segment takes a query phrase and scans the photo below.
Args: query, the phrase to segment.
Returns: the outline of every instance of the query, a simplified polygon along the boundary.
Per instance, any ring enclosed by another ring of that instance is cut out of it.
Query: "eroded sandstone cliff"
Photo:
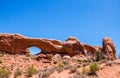
[[[28,48],[34,46],[38,47],[39,49],[40,47],[41,53],[48,54],[46,53],[62,54],[67,54],[71,56],[76,55],[82,54],[85,55],[85,49],[88,52],[93,53],[97,51],[98,50],[102,50],[102,52],[106,55],[108,59],[114,59],[115,57],[116,50],[115,49],[114,44],[110,38],[104,38],[103,41],[103,46],[102,48],[98,46],[96,47],[86,44],[81,43],[78,39],[73,37],[69,37],[65,42],[62,42],[58,40],[54,40],[41,38],[31,38],[25,37],[21,35],[17,34],[0,34],[0,51],[3,51],[9,53],[20,54],[24,54],[29,52]]]

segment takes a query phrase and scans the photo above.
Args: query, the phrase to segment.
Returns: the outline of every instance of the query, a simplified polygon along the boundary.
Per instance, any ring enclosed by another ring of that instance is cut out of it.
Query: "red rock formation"
[[[116,58],[115,53],[116,55],[116,50],[113,42],[112,39],[111,39],[107,37],[105,38],[104,38],[102,43],[103,45],[102,51],[103,51],[109,60],[114,60]]]
[[[0,34],[0,52],[3,51],[10,53],[15,53],[16,55],[16,53],[20,54],[24,54],[30,51],[29,50],[28,48],[34,46],[35,46],[41,49],[42,52],[40,53],[47,54],[51,53],[56,54],[67,54],[71,56],[75,55],[84,54],[86,53],[84,51],[86,50],[91,53],[93,53],[97,50],[102,50],[100,49],[102,48],[98,47],[91,46],[87,44],[81,44],[79,40],[73,37],[68,38],[63,44],[62,42],[58,40],[54,40],[39,38],[31,38],[25,37],[21,35],[17,34]],[[109,38],[104,38],[103,40],[103,44],[102,53],[103,51],[105,55],[108,56],[109,59],[114,59],[115,57],[115,55],[116,51],[113,43],[111,39]]]
[[[81,45],[85,48],[83,49],[88,51],[86,52],[89,52],[93,54],[96,50],[96,48],[87,44],[83,44]]]
[[[49,53],[53,53],[57,54],[58,53],[72,55],[78,54],[80,52],[84,53],[83,47],[82,46],[79,41],[75,38],[68,38],[63,44],[61,41],[57,40],[41,39],[42,38],[31,38],[25,37],[21,35],[15,34],[0,34],[0,50],[3,51],[10,53],[14,53],[23,54],[29,52],[28,48],[34,46],[35,46],[41,49],[42,52],[41,53],[45,54]]]
[[[52,40],[37,38],[29,38],[16,34],[13,35],[9,34],[0,34],[0,50],[3,51],[10,53],[16,53],[23,54],[29,51],[27,49],[30,47],[35,46],[41,49],[41,51],[48,53],[53,52],[59,52],[61,48],[60,46],[62,46],[62,42],[56,40]]]
[[[77,39],[73,37],[69,37],[63,44],[62,51],[67,53],[71,55],[81,54],[79,53],[84,54],[84,50],[82,45],[81,44],[78,40],[79,39]]]

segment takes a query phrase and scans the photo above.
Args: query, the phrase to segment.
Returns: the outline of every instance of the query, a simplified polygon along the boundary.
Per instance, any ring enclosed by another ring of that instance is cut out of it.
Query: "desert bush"
[[[40,70],[39,73],[38,73],[40,78],[46,78],[51,74],[53,73],[56,68],[57,67],[50,67],[52,68],[43,69],[45,70]]]
[[[64,67],[68,66],[62,63],[61,63],[57,65],[59,66],[56,68],[56,69],[58,73],[62,72],[64,69]]]
[[[57,66],[62,68],[66,65],[62,63]]]
[[[22,75],[22,70],[21,70],[17,68],[14,72],[14,78],[18,78],[17,77]]]
[[[78,71],[72,76],[69,77],[71,78],[86,78],[86,76]]]
[[[32,55],[30,53],[26,53],[26,57],[30,57]]]
[[[52,59],[53,63],[56,64],[61,62],[62,58],[59,54],[57,54],[53,56]]]
[[[90,68],[90,72],[88,74],[92,75],[90,74],[96,74],[96,71],[100,70],[99,69],[99,67],[97,63],[93,63],[88,67]]]
[[[71,68],[73,66],[71,65],[67,65],[65,66],[64,67],[65,71],[66,70]]]
[[[88,74],[90,70],[86,67],[82,68],[82,74]]]
[[[106,66],[112,66],[113,63],[110,61],[106,63]]]
[[[75,73],[77,71],[77,67],[76,66],[72,66],[69,68],[70,72],[71,73]]]
[[[77,62],[82,62],[82,60],[78,59],[77,58]]]
[[[38,57],[38,55],[32,55],[31,58],[32,60],[36,60]]]
[[[0,68],[0,78],[9,78],[10,74],[10,73],[5,67],[1,67],[3,68]]]
[[[82,62],[89,62],[89,60],[82,60]]]
[[[96,75],[96,71],[100,70],[99,69],[99,67],[97,63],[91,63],[93,64],[89,65],[88,69],[87,67],[82,68],[82,73],[88,75]]]
[[[25,61],[29,61],[29,58],[27,57],[23,57],[24,62]]]
[[[0,54],[0,57],[3,57],[4,55],[5,54]]]
[[[30,77],[38,72],[36,68],[35,69],[33,65],[29,67],[28,67],[25,72],[25,74],[29,77]]]
[[[63,59],[62,62],[64,65],[68,65],[69,63],[70,62],[66,59]]]
[[[2,60],[0,60],[0,64],[2,64]]]
[[[99,49],[98,51],[95,51],[95,59],[93,60],[98,61],[100,61],[105,59],[105,55],[103,53],[103,51],[102,53]]]

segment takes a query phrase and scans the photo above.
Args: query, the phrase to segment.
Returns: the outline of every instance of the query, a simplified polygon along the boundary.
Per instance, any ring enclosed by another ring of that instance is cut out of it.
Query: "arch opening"
[[[30,47],[28,48],[30,52],[30,54],[35,55],[40,53],[41,51],[41,49],[35,46]]]

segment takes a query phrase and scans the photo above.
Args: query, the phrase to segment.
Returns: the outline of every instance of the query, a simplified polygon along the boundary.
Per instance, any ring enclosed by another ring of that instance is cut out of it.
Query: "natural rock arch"
[[[28,52],[30,52],[26,49],[32,46],[35,46],[41,49],[42,53],[57,53],[55,54],[59,53],[63,53],[71,55],[74,55],[78,53],[79,52],[80,52],[84,53],[83,46],[81,44],[76,38],[72,37],[68,38],[64,43],[58,40],[45,39],[41,38],[31,38],[25,37],[21,35],[17,34],[0,34],[0,45],[1,43],[0,47],[0,51],[1,50],[11,53],[16,53],[23,54]]]
[[[28,48],[25,50],[29,50],[27,51],[31,53],[29,54],[36,55],[37,55],[41,53],[41,49],[35,46],[32,46]]]
[[[116,50],[115,49],[114,44],[110,38],[104,38],[103,41],[103,45],[102,49],[101,47],[96,47],[85,44],[79,43],[81,42],[77,39],[73,37],[69,37],[65,42],[62,42],[58,40],[45,39],[41,38],[31,38],[25,37],[21,35],[17,34],[0,34],[0,51],[8,52],[9,53],[20,54],[24,54],[30,51],[27,49],[32,46],[35,46],[39,48],[42,52],[42,53],[46,54],[44,53],[50,53],[61,54],[59,53],[63,54],[67,54],[71,56],[80,54],[82,54],[80,53],[85,54],[84,50],[88,50],[86,51],[93,53],[91,52],[95,52],[95,51],[100,49],[101,50],[102,50],[105,55],[108,56],[108,59],[114,59],[115,57]]]

